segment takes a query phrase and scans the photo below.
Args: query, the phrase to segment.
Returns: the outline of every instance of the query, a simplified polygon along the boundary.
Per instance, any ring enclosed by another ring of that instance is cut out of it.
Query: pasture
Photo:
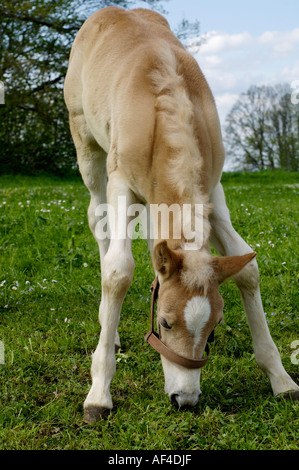
[[[123,306],[119,330],[123,348],[117,354],[117,372],[111,388],[114,404],[113,413],[93,426],[82,423],[83,402],[89,389],[91,356],[99,337],[98,308],[100,297],[100,266],[98,249],[87,224],[88,193],[80,178],[64,179],[44,177],[1,176],[0,181],[0,339],[3,345],[0,367],[0,449],[37,450],[71,449],[84,450],[142,449],[203,450],[291,450],[298,449],[299,435],[298,405],[283,399],[279,401],[272,396],[270,382],[254,362],[250,335],[238,290],[232,280],[220,288],[225,301],[224,314],[225,322],[217,327],[209,361],[202,371],[201,379],[202,399],[195,409],[176,410],[164,393],[164,379],[159,356],[143,339],[149,327],[150,295],[149,288],[154,276],[145,240],[133,241],[133,252],[136,265],[134,279]],[[299,363],[291,344],[299,339],[298,296],[298,177],[295,173],[224,174],[223,183],[234,226],[258,254],[263,302],[271,334],[280,352],[284,366],[293,379],[299,382]]]

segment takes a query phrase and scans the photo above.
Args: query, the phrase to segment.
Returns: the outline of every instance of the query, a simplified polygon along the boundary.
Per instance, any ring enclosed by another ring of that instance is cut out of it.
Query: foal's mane
[[[188,202],[192,204],[199,203],[203,204],[204,210],[204,240],[208,240],[210,229],[208,218],[212,207],[209,203],[209,196],[202,193],[200,177],[203,161],[195,134],[194,113],[194,106],[190,98],[184,76],[179,73],[180,65],[174,51],[163,40],[159,48],[158,59],[155,67],[151,74],[151,78],[156,99],[155,105],[156,113],[156,127],[160,141],[157,147],[163,154],[163,158],[167,158],[167,180],[175,189],[182,202]]]

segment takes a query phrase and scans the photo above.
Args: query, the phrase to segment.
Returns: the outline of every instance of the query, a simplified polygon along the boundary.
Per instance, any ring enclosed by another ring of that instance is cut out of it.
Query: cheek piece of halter
[[[149,343],[155,350],[161,354],[170,361],[189,369],[198,369],[203,367],[207,362],[209,358],[210,352],[209,348],[208,343],[214,341],[214,332],[212,332],[208,339],[205,349],[206,355],[204,358],[196,360],[194,359],[182,356],[170,349],[159,339],[159,335],[154,330],[154,308],[156,300],[158,296],[159,284],[158,277],[153,282],[151,286],[152,297],[151,298],[151,327],[145,336],[145,341]]]

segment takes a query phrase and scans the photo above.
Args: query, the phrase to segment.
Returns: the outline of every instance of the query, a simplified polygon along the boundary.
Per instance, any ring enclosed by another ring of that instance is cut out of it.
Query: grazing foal
[[[256,361],[269,377],[275,395],[292,391],[293,398],[298,398],[298,387],[283,368],[278,351],[271,337],[265,320],[259,289],[259,277],[255,254],[232,227],[220,179],[225,156],[217,112],[211,92],[198,65],[172,33],[166,20],[159,14],[149,10],[139,9],[128,11],[115,7],[108,7],[95,13],[84,23],[73,44],[65,85],[65,101],[69,111],[72,136],[76,147],[80,171],[91,197],[88,213],[89,225],[99,245],[101,263],[102,295],[99,313],[101,328],[100,340],[92,359],[92,386],[84,405],[86,422],[92,423],[112,407],[110,384],[116,369],[115,347],[120,345],[117,331],[122,303],[132,281],[134,265],[131,249],[134,215],[133,204],[143,204],[152,216],[153,229],[152,260],[160,285],[157,303],[157,319],[161,342],[184,357],[199,359],[203,356],[208,337],[222,317],[223,302],[217,287],[228,278],[234,278],[240,290],[252,336]],[[200,368],[191,370],[162,356],[166,391],[172,401],[179,406],[196,404],[200,394]],[[109,237],[98,236],[97,225],[101,220],[101,204],[109,204]],[[211,256],[209,246],[210,241],[223,257]],[[170,229],[166,237],[162,236],[164,224]],[[153,217],[156,207],[161,209],[159,216]],[[127,230],[121,231],[124,223]]]

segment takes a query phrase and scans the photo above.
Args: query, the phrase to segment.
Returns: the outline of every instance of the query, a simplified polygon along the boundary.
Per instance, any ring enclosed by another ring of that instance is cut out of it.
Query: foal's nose
[[[171,402],[177,407],[179,408],[183,406],[194,406],[198,403],[200,396],[201,395],[197,393],[189,394],[182,392],[171,393],[170,398]]]

